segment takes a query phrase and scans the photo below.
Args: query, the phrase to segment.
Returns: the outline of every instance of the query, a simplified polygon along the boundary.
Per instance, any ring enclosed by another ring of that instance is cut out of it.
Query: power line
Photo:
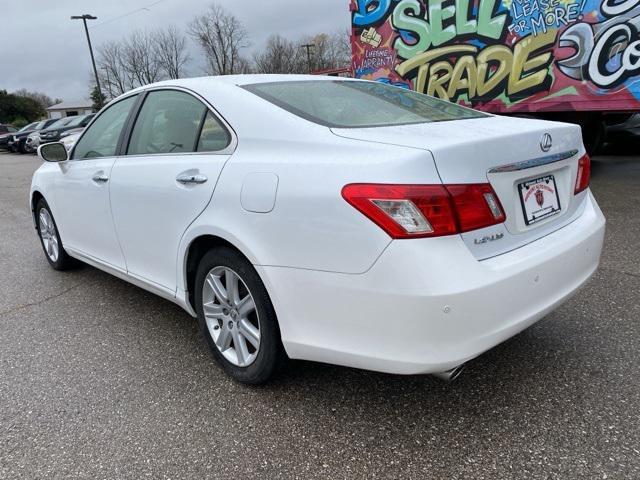
[[[149,11],[151,7],[152,7],[168,0],[159,0],[155,2],[132,11],[116,17],[106,21],[98,24],[92,27],[91,30],[116,21],[121,19],[138,13],[142,11]]]

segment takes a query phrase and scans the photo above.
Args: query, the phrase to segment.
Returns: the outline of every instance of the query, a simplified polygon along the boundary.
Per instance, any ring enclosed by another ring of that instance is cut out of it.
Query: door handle
[[[191,184],[202,184],[206,183],[208,179],[205,175],[199,174],[181,174],[176,177],[176,181],[184,185]]]
[[[97,175],[93,176],[92,180],[97,183],[104,183],[108,182],[109,178],[106,176],[102,174],[95,174]]]

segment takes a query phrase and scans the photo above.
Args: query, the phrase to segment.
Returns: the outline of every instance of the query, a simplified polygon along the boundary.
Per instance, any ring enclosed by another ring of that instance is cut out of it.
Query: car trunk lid
[[[400,145],[428,150],[432,156],[443,184],[448,185],[457,184],[490,183],[500,201],[506,215],[506,221],[502,224],[462,234],[462,238],[478,259],[489,258],[522,246],[550,233],[573,221],[579,214],[586,193],[573,195],[580,156],[584,154],[580,127],[568,124],[508,117],[489,116],[484,118],[377,128],[343,129],[331,129],[336,135],[366,141]],[[542,195],[544,211],[536,206],[536,195]],[[531,218],[537,212],[538,218]]]

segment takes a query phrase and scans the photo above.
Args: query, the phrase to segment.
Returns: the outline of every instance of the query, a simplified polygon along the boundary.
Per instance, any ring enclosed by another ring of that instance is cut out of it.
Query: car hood
[[[18,132],[11,134],[17,138],[23,138],[28,136],[33,133],[37,132],[39,130],[28,130],[30,131]]]
[[[63,128],[48,129],[44,129],[39,132],[42,134],[49,134],[51,133],[58,134],[66,130],[62,127]]]

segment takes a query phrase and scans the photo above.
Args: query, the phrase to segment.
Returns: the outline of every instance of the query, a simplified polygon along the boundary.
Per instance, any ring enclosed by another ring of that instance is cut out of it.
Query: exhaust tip
[[[438,372],[430,374],[444,381],[448,382],[452,382],[458,378],[462,373],[466,365],[462,364],[457,366],[452,369],[442,372]]]

